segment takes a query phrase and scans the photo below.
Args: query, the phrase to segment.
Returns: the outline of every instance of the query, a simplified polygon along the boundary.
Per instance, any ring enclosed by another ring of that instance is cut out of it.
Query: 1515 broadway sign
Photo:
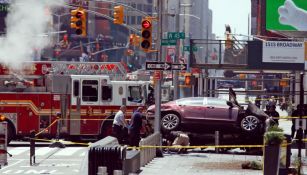
[[[263,51],[262,62],[275,63],[304,63],[304,42],[296,42],[276,41],[266,41],[264,42],[263,43]]]

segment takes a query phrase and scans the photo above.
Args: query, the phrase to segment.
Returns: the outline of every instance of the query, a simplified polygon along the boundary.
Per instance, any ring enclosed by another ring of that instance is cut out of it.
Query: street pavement
[[[140,175],[155,175],[159,174],[176,175],[226,175],[261,175],[263,174],[261,170],[257,170],[243,169],[241,167],[242,163],[249,161],[261,161],[262,156],[239,155],[231,154],[226,154],[204,153],[194,152],[195,150],[190,152],[187,154],[165,154],[163,158],[156,158],[144,167],[143,166]]]
[[[140,175],[154,175],[158,174],[179,175],[187,174],[191,175],[206,174],[223,175],[221,174],[234,175],[258,175],[263,174],[261,170],[256,170],[242,169],[241,167],[242,163],[249,161],[262,161],[262,155],[246,155],[241,150],[237,149],[232,150],[230,153],[222,154],[217,154],[211,149],[199,150],[201,149],[189,150],[188,154],[173,154],[169,153],[165,154],[163,158],[156,158],[149,163],[144,167],[141,168]],[[1,168],[0,170],[0,174],[8,175],[21,174],[29,174],[33,175],[38,174],[55,174],[76,175],[80,174],[80,168],[87,151],[87,147],[67,147],[63,149],[59,148],[39,147],[36,148],[36,166],[30,166],[29,155],[29,146],[24,145],[18,146],[18,144],[14,144],[8,147],[8,152],[14,156],[8,158],[8,165]],[[284,129],[285,133],[290,134],[292,124],[291,120],[283,119],[280,122],[280,126]],[[303,172],[307,172],[307,162],[305,150],[302,150],[303,164]],[[292,149],[292,154],[291,158],[293,163],[297,158],[298,153],[297,149]],[[284,110],[280,112],[280,116],[287,116]]]

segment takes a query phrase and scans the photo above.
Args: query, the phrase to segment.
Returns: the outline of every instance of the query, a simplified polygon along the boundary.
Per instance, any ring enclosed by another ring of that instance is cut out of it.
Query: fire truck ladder
[[[59,75],[59,74],[66,75],[72,75],[70,74],[79,75],[108,75],[113,80],[125,80],[126,78],[127,72],[124,66],[119,62],[67,62],[59,62],[55,61],[53,62],[49,62],[51,63],[51,67],[49,72],[52,72],[52,74]]]

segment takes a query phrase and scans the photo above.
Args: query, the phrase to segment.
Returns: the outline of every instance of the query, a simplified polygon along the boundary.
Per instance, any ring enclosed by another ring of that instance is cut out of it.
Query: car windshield
[[[196,106],[200,105],[203,105],[204,103],[204,98],[202,97],[194,97],[190,98],[186,98],[180,99],[176,101],[177,105],[191,105],[189,106],[198,105]]]

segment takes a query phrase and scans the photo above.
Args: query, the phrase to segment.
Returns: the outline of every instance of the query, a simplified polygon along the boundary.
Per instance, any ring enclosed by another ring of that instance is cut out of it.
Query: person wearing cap
[[[142,127],[142,113],[143,109],[142,107],[138,107],[134,112],[131,119],[129,127],[129,132],[130,146],[134,146],[138,147],[139,146],[140,136],[140,131]]]
[[[120,145],[121,144],[124,142],[124,132],[128,125],[125,119],[126,107],[124,104],[123,106],[121,106],[119,111],[116,114],[113,121],[112,132],[113,132],[113,136],[117,138]]]

